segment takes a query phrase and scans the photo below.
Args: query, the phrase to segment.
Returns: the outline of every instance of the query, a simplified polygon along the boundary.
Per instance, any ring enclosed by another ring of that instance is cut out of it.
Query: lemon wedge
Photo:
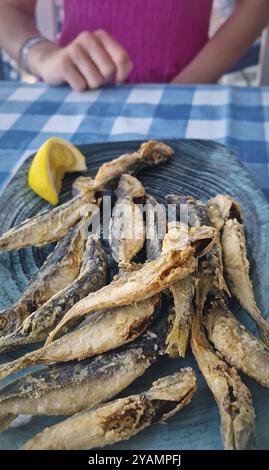
[[[54,205],[56,205],[59,201],[59,194],[61,190],[63,177],[67,173],[85,171],[87,168],[85,158],[78,149],[66,140],[59,138],[50,138],[43,144],[36,154],[30,168],[28,176],[28,183],[31,189],[42,198]]]

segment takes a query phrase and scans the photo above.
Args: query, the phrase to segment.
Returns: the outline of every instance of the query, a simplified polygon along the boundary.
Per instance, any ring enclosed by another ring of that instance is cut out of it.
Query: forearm
[[[202,50],[186,68],[174,78],[173,83],[214,83],[244,55],[267,24],[269,20],[269,0],[242,0],[237,2],[237,5],[233,14],[222,26]]]
[[[16,61],[18,61],[20,49],[25,40],[30,37],[39,33],[34,23],[34,17],[36,0],[0,0],[0,47],[6,50],[11,57]]]

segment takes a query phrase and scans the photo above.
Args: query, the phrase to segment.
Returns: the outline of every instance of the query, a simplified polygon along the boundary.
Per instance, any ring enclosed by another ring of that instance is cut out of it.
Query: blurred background
[[[221,78],[220,83],[241,86],[269,86],[269,59],[269,41],[269,26],[248,52],[232,70],[226,75]],[[63,8],[62,6],[63,0],[38,0],[36,15],[36,22],[42,34],[49,39],[55,40],[61,28],[63,17]],[[4,51],[0,49],[0,80],[12,80],[23,81],[29,83],[34,83],[37,79],[20,71]],[[211,19],[210,32],[210,36],[214,33],[231,13],[234,7],[234,0],[214,0],[214,6]]]

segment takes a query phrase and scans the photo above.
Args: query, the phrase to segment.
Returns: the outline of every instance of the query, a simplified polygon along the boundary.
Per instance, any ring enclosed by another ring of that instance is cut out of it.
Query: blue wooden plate
[[[252,279],[258,305],[268,318],[269,308],[268,296],[269,288],[269,206],[263,195],[234,154],[224,147],[214,142],[185,140],[173,140],[167,142],[175,151],[175,155],[171,162],[152,169],[144,170],[139,176],[147,191],[161,202],[166,194],[173,193],[191,195],[204,201],[219,193],[229,194],[239,201],[244,212]],[[165,425],[157,424],[128,441],[112,446],[113,449],[223,449],[219,429],[220,424],[217,406],[189,350],[186,359],[171,360],[163,358],[150,368],[145,375],[124,391],[123,395],[137,392],[148,386],[157,378],[189,365],[195,368],[198,378],[198,390],[192,402]],[[6,307],[18,298],[31,275],[42,263],[52,248],[51,244],[45,247],[24,249],[16,252],[0,254],[0,308]],[[49,206],[27,187],[27,174],[32,158],[29,158],[18,171],[3,193],[0,199],[0,230],[3,232],[27,218],[33,216]],[[242,374],[243,380],[249,387],[253,395],[257,418],[257,448],[262,449],[269,449],[269,392]],[[139,142],[126,142],[84,145],[80,147],[86,157],[90,175],[94,176],[99,166],[104,162],[123,154],[137,149]],[[0,449],[16,449],[23,445],[25,441],[47,426],[56,423],[63,418],[49,417],[33,417],[26,424],[10,428],[0,435]],[[234,304],[234,314],[250,329],[255,332],[255,326],[243,311]],[[71,197],[71,186],[74,176],[66,177],[61,197],[61,203]],[[16,352],[0,357],[1,362],[17,357],[20,353]]]

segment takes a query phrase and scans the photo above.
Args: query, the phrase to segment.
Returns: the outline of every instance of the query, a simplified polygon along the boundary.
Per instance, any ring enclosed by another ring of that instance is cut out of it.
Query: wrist
[[[28,53],[27,60],[29,70],[32,74],[42,78],[42,66],[47,57],[51,56],[54,52],[60,49],[58,45],[54,43],[49,41],[45,41],[31,48]]]

